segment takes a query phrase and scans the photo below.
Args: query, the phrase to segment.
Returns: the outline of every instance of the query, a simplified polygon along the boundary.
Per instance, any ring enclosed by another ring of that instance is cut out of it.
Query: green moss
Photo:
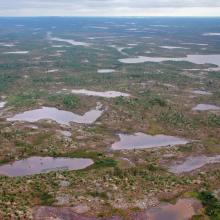
[[[99,160],[105,156],[103,154],[96,151],[92,151],[80,150],[76,150],[74,151],[63,154],[62,155],[62,156],[76,158],[90,158],[94,160]]]
[[[103,158],[105,159],[100,159],[94,162],[96,163],[92,166],[97,169],[98,168],[113,167],[115,167],[117,165],[117,161],[114,160],[110,158]]]
[[[211,192],[207,191],[203,191],[199,192],[192,192],[191,195],[196,198],[200,200],[205,209],[205,214],[212,220],[219,220],[220,218],[220,203],[219,201]]]
[[[202,215],[195,215],[190,219],[193,220],[205,220],[204,216]]]
[[[73,109],[80,106],[81,102],[80,104],[80,98],[76,96],[69,94],[58,94],[54,95],[48,96],[48,100],[53,103],[57,105],[58,104],[62,105],[63,106],[68,109]]]
[[[46,192],[42,192],[40,196],[41,204],[42,205],[49,205],[47,206],[51,205],[55,202],[55,198],[53,196]]]
[[[218,127],[220,127],[220,116],[215,114],[209,114],[207,119],[208,123],[209,126]]]
[[[178,111],[174,109],[170,109],[167,111],[163,111],[165,112],[160,113],[159,117],[159,121],[160,121],[164,122],[170,126],[181,127],[188,128],[192,128],[194,126],[192,121],[181,112]]]
[[[17,107],[25,107],[35,105],[37,102],[37,100],[46,95],[45,94],[47,93],[35,90],[31,90],[29,91],[22,92],[17,95],[11,95],[8,99],[8,105],[11,105]]]
[[[79,98],[77,96],[71,95],[65,95],[63,98],[63,103],[66,108],[73,108],[79,105]]]
[[[0,74],[0,92],[6,90],[4,89],[8,89],[9,85],[11,87],[19,77],[19,76],[12,74],[7,74],[9,75],[5,74]]]
[[[92,192],[87,193],[93,197],[98,197],[104,199],[108,199],[108,197],[106,193],[106,192],[90,191]]]

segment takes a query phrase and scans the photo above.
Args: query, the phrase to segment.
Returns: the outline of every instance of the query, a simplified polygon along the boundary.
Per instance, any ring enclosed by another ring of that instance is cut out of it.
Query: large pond
[[[220,36],[220,32],[216,32],[214,33],[204,33],[203,36]]]
[[[3,54],[28,54],[30,52],[28,51],[13,51],[9,52],[3,52]]]
[[[130,96],[129,94],[116,91],[109,91],[101,92],[93,91],[84,89],[80,89],[78,90],[72,90],[71,92],[75,94],[79,94],[91,96],[95,96],[109,98],[121,97],[120,96],[126,97]]]
[[[65,42],[74,46],[89,46],[89,44],[85,42],[77,41],[76,41],[72,39],[65,39],[56,37],[52,37],[50,32],[49,34],[48,32],[48,36],[47,34],[49,40],[54,41],[61,42]]]
[[[160,48],[173,50],[174,49],[190,49],[185,47],[169,46],[160,46]]]
[[[191,62],[197,64],[214,64],[218,66],[220,66],[220,54],[215,54],[217,55],[188,55],[185,57],[178,58],[166,57],[154,57],[140,56],[132,58],[126,58],[120,59],[118,60],[122,63],[131,64],[149,62],[155,62],[174,61],[186,61]]]
[[[190,172],[194,170],[198,169],[206,165],[207,164],[220,163],[220,155],[216,155],[218,156],[209,157],[205,156],[196,156],[188,157],[185,161],[181,163],[177,162],[174,163],[170,166],[169,171],[173,173],[180,174],[178,173]]]
[[[21,176],[32,175],[41,173],[45,173],[53,171],[64,170],[78,170],[83,169],[93,164],[93,160],[89,159],[73,158],[63,158],[43,157],[39,157],[35,156],[37,157],[32,157],[7,164],[3,165],[0,166],[0,175],[4,175],[13,177],[16,176]]]
[[[203,104],[199,104],[193,108],[193,110],[200,111],[206,111],[211,110],[216,111],[220,110],[220,107],[216,106],[217,105]]]
[[[91,110],[87,112],[83,115],[79,115],[68,111],[60,110],[56,108],[50,107],[43,107],[38,109],[26,111],[22,113],[16,115],[10,118],[7,118],[7,121],[20,121],[35,122],[41,120],[45,120],[47,119],[55,121],[60,124],[68,125],[72,122],[78,123],[89,124],[93,123],[102,115],[103,111],[98,109]]]
[[[181,138],[171,136],[161,135],[154,135],[156,136],[149,135],[142,133],[136,133],[132,135],[124,134],[119,134],[120,139],[121,140],[116,142],[111,146],[113,150],[125,150],[140,149],[153,148],[171,146],[180,145],[184,145],[188,143],[189,141],[186,140]]]
[[[12,43],[2,43],[1,41],[0,46],[9,47],[14,47],[16,45]]]

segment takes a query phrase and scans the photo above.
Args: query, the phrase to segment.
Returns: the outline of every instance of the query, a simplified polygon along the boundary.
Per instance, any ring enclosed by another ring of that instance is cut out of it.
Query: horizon
[[[105,16],[101,15],[90,15],[78,16],[71,15],[73,16],[67,15],[68,16],[60,15],[56,15],[36,16],[12,16],[14,15],[6,16],[1,16],[0,14],[0,18],[137,18],[141,19],[148,18],[220,18],[220,15],[206,16],[176,16],[178,15],[172,16],[165,15],[163,16],[154,15],[148,16],[137,16],[133,15],[129,16],[123,15]]]
[[[216,0],[187,0],[183,1],[179,0],[138,0],[134,2],[133,0],[102,0],[104,1],[96,0],[61,0],[63,1],[55,0],[21,0],[17,1],[13,0],[0,0],[0,4],[1,8],[0,12],[0,16],[19,17],[30,17],[35,16],[39,17],[43,16],[62,16],[66,17],[73,16],[83,16],[96,17],[109,16],[113,17],[117,16],[122,17],[126,16],[133,17],[154,16],[173,17],[216,17],[220,17],[220,2],[216,2]]]

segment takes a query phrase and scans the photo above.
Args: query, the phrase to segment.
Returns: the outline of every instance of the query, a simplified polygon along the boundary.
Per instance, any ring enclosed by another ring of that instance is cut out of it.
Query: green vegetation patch
[[[208,121],[208,125],[211,126],[216,127],[220,127],[220,116],[215,114],[209,114],[207,119]]]
[[[94,162],[96,163],[92,166],[97,169],[98,168],[113,167],[115,167],[117,165],[117,161],[113,160],[115,159],[107,158],[102,158],[104,159],[100,159]]]
[[[220,203],[219,201],[211,192],[207,191],[203,191],[198,194],[198,199],[200,199],[202,203],[205,208],[205,214],[209,216],[211,220],[215,220],[220,219]]]
[[[109,167],[115,167],[117,165],[117,161],[116,161],[113,159],[105,156],[104,154],[94,151],[76,150],[78,151],[69,152],[65,154],[60,155],[54,154],[53,156],[71,157],[72,158],[89,158],[94,160],[94,164],[90,168],[97,169]]]
[[[160,113],[159,118],[159,120],[168,124],[172,126],[177,127],[191,128],[195,126],[195,124],[187,117],[181,112],[178,111],[174,109],[170,109],[166,111]]]
[[[0,91],[3,91],[13,84],[19,77],[15,75],[11,74],[10,75],[8,74],[9,75],[4,74],[0,74]]]
[[[64,107],[68,109],[72,109],[78,107],[80,104],[80,98],[74,95],[70,94],[59,94],[57,95],[53,95],[48,97],[48,100],[55,103],[59,103],[63,105]]]
[[[208,219],[215,220],[219,220],[220,218],[220,202],[210,191],[204,190],[206,191],[196,192],[190,192],[189,195],[200,200],[205,209],[205,214],[210,218]]]
[[[30,90],[32,91],[28,91],[20,93],[17,95],[11,95],[8,99],[8,104],[12,106],[18,107],[22,107],[31,106],[37,103],[37,100],[42,97],[46,95],[46,93],[42,91],[36,90]]]
[[[138,98],[128,99],[121,97],[116,98],[114,101],[115,105],[119,105],[124,106],[134,107],[138,109],[137,107],[138,107],[142,106],[143,108],[148,109],[154,106],[158,106],[163,107],[167,106],[167,103],[164,97],[159,96],[154,94],[149,91],[139,94],[140,95]]]

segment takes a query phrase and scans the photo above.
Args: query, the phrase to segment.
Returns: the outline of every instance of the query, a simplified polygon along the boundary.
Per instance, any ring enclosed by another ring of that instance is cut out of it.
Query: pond
[[[6,104],[7,103],[3,101],[1,102],[0,103],[0,108],[3,108]]]
[[[3,52],[3,54],[28,54],[30,52],[28,51],[13,51],[9,52]]]
[[[203,36],[220,36],[220,33],[218,32],[214,33],[204,33]]]
[[[119,134],[120,139],[121,140],[116,142],[110,147],[114,150],[125,150],[140,149],[153,148],[171,146],[180,145],[184,145],[188,143],[189,141],[186,140],[181,138],[171,136],[163,135],[155,135],[155,136],[142,133],[139,132],[132,135],[124,134]]]
[[[0,46],[7,47],[14,47],[16,45],[12,43],[0,43]]]
[[[55,121],[60,124],[68,125],[72,122],[78,123],[89,124],[93,123],[102,115],[103,111],[98,109],[91,110],[87,112],[83,115],[79,115],[68,111],[60,110],[56,108],[52,107],[41,107],[41,108],[33,110],[26,111],[22,113],[16,115],[10,118],[7,118],[7,121],[19,121],[36,122],[40,120],[45,120],[47,119]]]
[[[119,62],[127,64],[132,64],[148,62],[155,62],[174,61],[186,61],[197,64],[214,64],[218,66],[220,66],[220,54],[215,54],[217,55],[188,55],[185,57],[176,58],[168,57],[154,57],[140,56],[132,58],[129,58],[119,59]]]
[[[4,175],[12,177],[21,176],[32,175],[42,173],[47,173],[52,171],[65,170],[78,170],[83,169],[93,164],[93,160],[89,159],[73,158],[59,158],[47,157],[43,157],[33,156],[35,157],[30,157],[26,159],[15,161],[12,163],[5,164],[0,166],[0,175]]]
[[[52,70],[47,70],[46,73],[51,73],[58,72],[60,70],[58,69],[50,69]]]
[[[169,50],[176,49],[190,49],[185,47],[169,46],[160,46],[160,48],[167,49],[171,49]]]
[[[214,110],[215,111],[220,110],[220,107],[216,106],[217,105],[203,104],[199,104],[192,109],[198,111],[203,111]]]
[[[101,73],[112,73],[116,71],[113,69],[100,69],[96,72]]]
[[[197,200],[185,198],[183,199],[179,199],[174,205],[172,204],[162,204],[157,207],[153,208],[152,208],[148,211],[147,212],[146,219],[153,220],[187,220],[191,219],[192,216],[198,213],[198,212],[202,207],[202,206]]]
[[[43,206],[38,206],[33,208],[33,219],[36,220],[123,220],[122,218],[118,216],[108,217],[90,217],[86,215],[82,214],[77,214],[75,211],[75,207],[61,207]]]
[[[220,163],[220,155],[216,155],[218,156],[209,157],[205,156],[194,156],[188,157],[185,161],[181,163],[177,162],[175,162],[170,166],[169,171],[176,174],[187,172],[191,172],[192,171],[200,168],[208,164],[219,163]]]
[[[91,96],[95,96],[109,98],[121,97],[119,96],[127,97],[131,95],[129,94],[116,91],[109,91],[101,92],[93,91],[84,89],[81,89],[77,90],[72,90],[71,92],[74,94],[78,94]]]
[[[56,37],[52,37],[50,32],[49,34],[48,32],[48,36],[47,34],[49,40],[54,41],[61,42],[65,42],[74,46],[89,46],[89,44],[85,42],[77,41],[70,39],[65,39]]]

